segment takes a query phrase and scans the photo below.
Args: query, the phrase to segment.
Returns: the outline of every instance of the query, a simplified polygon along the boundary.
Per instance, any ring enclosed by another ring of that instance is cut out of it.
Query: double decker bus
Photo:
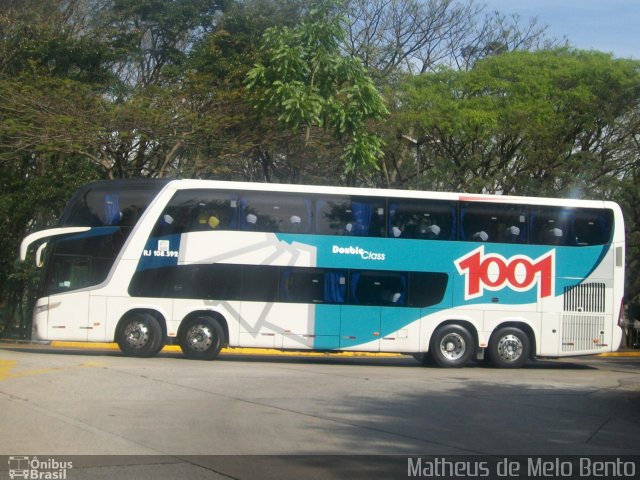
[[[260,347],[290,350],[395,352],[430,358],[442,367],[458,367],[485,356],[498,367],[519,367],[534,356],[557,357],[616,351],[623,337],[620,322],[624,282],[624,227],[620,207],[611,202],[446,193],[191,180],[149,181],[101,181],[82,187],[68,203],[56,228],[35,233],[23,240],[20,258],[26,258],[30,244],[40,243],[35,256],[44,269],[42,289],[33,313],[33,334],[41,339],[118,343],[124,354],[145,357],[155,355],[166,344],[179,344],[187,357],[213,360],[222,347]]]

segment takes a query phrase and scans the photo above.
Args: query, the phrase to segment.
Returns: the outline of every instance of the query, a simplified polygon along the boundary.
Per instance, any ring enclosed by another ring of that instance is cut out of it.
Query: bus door
[[[89,293],[85,291],[83,292],[73,292],[49,297],[48,323],[47,326],[47,339],[52,340],[88,341],[89,321]]]
[[[407,308],[407,296],[408,278],[407,273],[382,271],[363,271],[351,271],[349,281],[349,305],[343,306],[341,318],[340,341],[341,348],[351,347],[356,345],[370,351],[399,351],[419,340],[419,335],[411,335],[407,326],[420,317],[420,308]]]
[[[48,271],[48,277],[45,281],[45,288],[49,295],[47,327],[47,339],[58,340],[87,341],[89,324],[89,290],[78,290],[90,284],[91,257],[83,255],[70,255],[54,253]]]
[[[286,313],[278,320],[283,329],[282,348],[299,349],[333,350],[339,348],[340,323],[341,309],[346,297],[346,271],[297,267],[299,268],[283,268],[280,273],[279,288],[279,299],[281,307]]]

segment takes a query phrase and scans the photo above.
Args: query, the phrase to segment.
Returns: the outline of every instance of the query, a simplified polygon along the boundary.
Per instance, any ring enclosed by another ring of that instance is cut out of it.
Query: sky
[[[640,60],[640,0],[480,0],[490,12],[496,10],[504,14],[518,13],[524,20],[537,16],[539,25],[548,25],[547,36],[561,39],[565,36],[571,45],[579,49],[594,50],[612,53],[617,57]]]

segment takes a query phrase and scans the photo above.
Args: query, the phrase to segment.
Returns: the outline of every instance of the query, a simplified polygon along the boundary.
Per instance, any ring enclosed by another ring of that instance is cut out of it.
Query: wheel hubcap
[[[442,338],[440,345],[440,350],[443,356],[451,360],[455,360],[463,356],[466,350],[466,344],[464,338],[460,335],[456,333],[451,333]]]
[[[149,327],[143,322],[133,322],[128,324],[125,330],[124,335],[126,342],[132,347],[138,349],[144,347],[148,343],[150,336]]]
[[[197,324],[192,326],[187,333],[187,341],[189,345],[193,350],[202,352],[210,348],[213,343],[213,334],[210,327],[204,324]]]
[[[499,340],[497,349],[499,354],[502,359],[509,361],[513,361],[518,359],[522,355],[523,349],[523,344],[521,340],[516,336],[512,335],[508,335],[503,337]]]

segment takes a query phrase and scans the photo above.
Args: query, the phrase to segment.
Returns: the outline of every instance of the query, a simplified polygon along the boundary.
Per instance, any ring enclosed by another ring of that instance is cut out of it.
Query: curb
[[[398,353],[374,352],[360,352],[342,351],[338,352],[300,351],[292,351],[262,348],[222,348],[220,354],[245,355],[284,356],[315,357],[363,357],[386,358],[397,358],[405,356]],[[53,348],[97,349],[119,350],[117,343],[78,342],[52,341],[49,345]],[[181,348],[177,345],[166,345],[161,352],[182,353]]]

